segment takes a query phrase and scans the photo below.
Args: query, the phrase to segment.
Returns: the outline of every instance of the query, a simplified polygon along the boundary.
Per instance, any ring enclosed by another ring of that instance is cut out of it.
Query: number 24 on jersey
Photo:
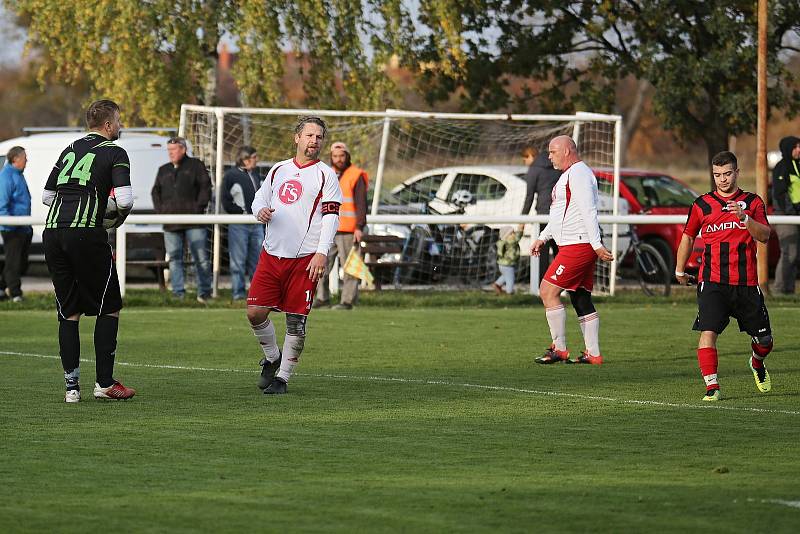
[[[91,167],[96,154],[90,152],[80,159],[73,169],[76,156],[74,152],[68,152],[62,160],[64,166],[58,176],[57,185],[65,184],[71,179],[76,179],[81,186],[85,186],[89,181],[91,177]],[[72,172],[70,173],[71,168]]]

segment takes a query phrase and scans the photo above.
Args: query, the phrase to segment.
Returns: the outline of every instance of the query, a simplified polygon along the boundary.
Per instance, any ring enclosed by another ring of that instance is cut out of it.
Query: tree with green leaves
[[[549,0],[421,0],[422,19],[433,33],[417,55],[406,60],[441,65],[438,69],[425,69],[422,81],[432,102],[460,91],[465,109],[564,112],[580,109],[610,112],[614,110],[616,82],[629,75],[652,85],[653,109],[663,125],[682,140],[703,139],[709,156],[727,148],[729,136],[754,132],[756,121],[757,2],[750,0],[603,0],[568,2]],[[796,44],[800,35],[800,3],[795,0],[777,0],[769,2],[769,103],[772,109],[784,109],[791,115],[800,110],[800,94],[795,76],[786,67],[787,54],[800,52]],[[522,91],[514,93],[508,89],[512,78],[526,81]]]
[[[247,106],[285,106],[283,79],[286,51],[299,55],[308,69],[302,74],[307,105],[315,107],[377,109],[390,103],[395,89],[383,70],[390,55],[410,42],[410,20],[401,0],[321,0],[317,1],[265,0],[150,0],[146,2],[121,2],[113,0],[86,0],[82,2],[55,2],[51,0],[6,0],[6,4],[28,27],[28,47],[40,57],[40,82],[52,76],[71,84],[87,81],[93,97],[104,96],[114,98],[125,109],[127,122],[175,123],[181,102],[215,104],[217,50],[222,38],[231,39],[240,50],[233,74]]]

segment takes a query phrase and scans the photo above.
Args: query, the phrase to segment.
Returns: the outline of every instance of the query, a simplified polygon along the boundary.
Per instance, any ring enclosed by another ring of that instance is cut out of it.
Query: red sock
[[[773,347],[773,343],[771,340],[768,345],[761,345],[757,343],[755,337],[751,345],[753,351],[751,359],[751,362],[754,369],[759,369],[764,367],[763,361],[766,357],[771,351]]]
[[[719,389],[717,378],[718,355],[716,348],[697,348],[697,354],[699,366],[708,390]]]

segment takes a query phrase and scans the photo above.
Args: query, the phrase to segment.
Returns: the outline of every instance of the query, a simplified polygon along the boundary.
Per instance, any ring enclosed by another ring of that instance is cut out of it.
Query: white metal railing
[[[125,224],[116,230],[116,261],[121,291],[125,295],[127,233],[154,232],[153,227],[139,228],[135,225],[172,224],[193,224],[212,225],[235,224],[260,224],[252,215],[229,215],[132,215],[128,217]],[[548,222],[548,215],[483,216],[465,215],[367,215],[367,224],[399,224],[403,225],[422,224],[533,224],[535,228]],[[599,215],[599,223],[618,225],[682,224],[686,221],[687,215]],[[29,226],[45,225],[45,219],[37,216],[0,216],[0,226]],[[785,216],[773,215],[768,217],[771,225],[800,225],[800,216]],[[218,257],[213,263],[215,283],[218,279],[220,262]],[[217,246],[213,254],[219,254]]]

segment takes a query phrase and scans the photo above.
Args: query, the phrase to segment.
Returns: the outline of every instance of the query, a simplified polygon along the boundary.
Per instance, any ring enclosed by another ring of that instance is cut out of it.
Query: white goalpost
[[[590,113],[567,115],[481,114],[436,113],[391,110],[368,112],[302,109],[232,108],[182,105],[179,133],[191,143],[192,153],[207,165],[214,185],[214,199],[208,213],[222,215],[219,192],[224,172],[234,164],[236,150],[243,145],[255,146],[262,164],[261,171],[264,176],[270,164],[293,156],[292,132],[298,116],[315,115],[325,118],[329,129],[326,147],[336,140],[347,143],[354,164],[366,170],[370,177],[369,230],[372,234],[395,236],[404,240],[403,252],[385,259],[397,268],[382,270],[385,282],[414,287],[483,287],[496,275],[495,244],[502,226],[525,224],[518,281],[538,281],[538,262],[529,262],[525,249],[547,218],[530,210],[523,214],[526,190],[521,150],[527,146],[546,153],[548,142],[557,135],[570,135],[575,140],[583,160],[593,168],[602,169],[614,180],[598,180],[601,196],[601,214],[620,215],[619,184],[621,116]],[[212,241],[215,294],[226,269],[225,226],[215,221]],[[614,294],[616,264],[598,265],[597,291]],[[602,225],[608,247],[620,251],[617,223]],[[472,221],[454,224],[451,220]]]

